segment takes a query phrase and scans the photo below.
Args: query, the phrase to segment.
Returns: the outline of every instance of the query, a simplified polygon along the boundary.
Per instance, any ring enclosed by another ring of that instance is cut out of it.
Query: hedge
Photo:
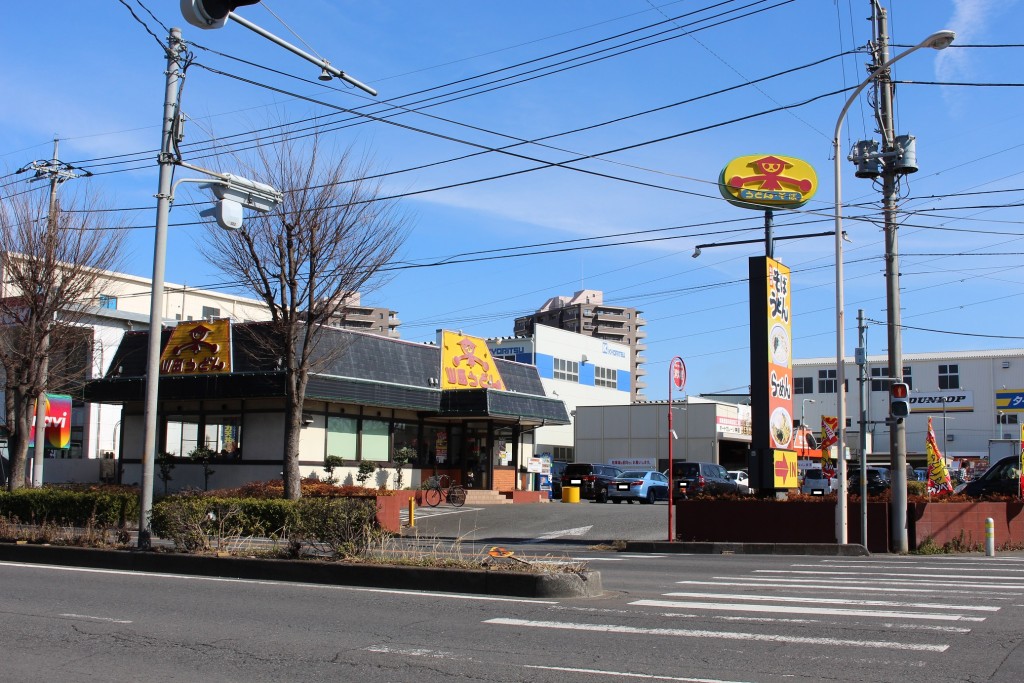
[[[139,516],[138,491],[119,487],[107,489],[99,487],[87,490],[56,487],[45,487],[38,489],[19,489],[13,492],[0,492],[0,514],[12,521],[29,524],[41,524],[48,523],[66,526],[87,527],[123,528],[137,521]]]

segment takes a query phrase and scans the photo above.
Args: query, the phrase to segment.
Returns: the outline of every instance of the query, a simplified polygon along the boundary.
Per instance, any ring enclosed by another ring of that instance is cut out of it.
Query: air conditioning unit
[[[1010,368],[1010,361],[1006,360],[1003,360],[1001,366],[1004,370]]]

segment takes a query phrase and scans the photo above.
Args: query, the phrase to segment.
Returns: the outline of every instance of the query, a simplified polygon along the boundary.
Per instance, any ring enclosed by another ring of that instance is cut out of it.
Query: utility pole
[[[866,474],[867,468],[866,461],[868,418],[867,363],[866,340],[866,328],[863,309],[858,309],[858,344],[856,356],[856,360],[858,367],[859,397],[860,404],[859,465],[861,474],[859,480],[861,543],[866,549],[867,543],[867,479]]]
[[[46,234],[44,238],[44,256],[43,273],[50,273],[54,265],[54,255],[57,237],[57,189],[63,182],[79,177],[72,167],[59,161],[58,156],[59,139],[55,136],[53,143],[53,155],[49,162],[36,161],[23,170],[35,170],[34,180],[48,179],[50,184]],[[50,329],[51,321],[39,321],[43,336],[40,342],[39,384],[40,390],[36,402],[34,449],[32,475],[32,487],[40,488],[43,484],[45,445],[46,390],[49,369]],[[44,305],[44,313],[50,305]]]
[[[888,376],[894,381],[901,381],[903,373],[897,224],[896,219],[896,187],[899,170],[894,162],[897,153],[893,119],[891,77],[887,69],[876,78],[877,116],[882,140],[881,149],[887,316]],[[890,513],[891,524],[890,535],[892,552],[908,552],[907,517],[907,491],[905,426],[903,420],[892,418],[890,423],[891,506]],[[889,41],[886,10],[875,1],[878,19],[875,23],[876,37],[874,48],[874,61],[877,66],[889,62]]]
[[[168,37],[166,78],[160,153],[158,158],[159,168],[156,226],[148,347],[144,421],[144,443],[143,447],[138,549],[151,548],[151,514],[152,510],[155,456],[159,434],[157,417],[158,411],[159,365],[161,348],[167,234],[172,192],[172,184],[175,161],[173,138],[179,107],[179,56],[184,48],[180,28],[171,28]]]

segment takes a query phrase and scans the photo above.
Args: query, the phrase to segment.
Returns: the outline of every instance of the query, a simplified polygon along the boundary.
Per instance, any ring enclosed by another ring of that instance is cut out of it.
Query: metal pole
[[[773,220],[773,211],[770,209],[765,209],[764,222],[766,256],[769,258],[774,258]]]
[[[167,231],[170,210],[174,160],[172,140],[174,122],[178,107],[179,77],[178,56],[182,49],[181,30],[173,27],[169,32],[161,149],[159,157],[159,187],[157,197],[157,208],[147,362],[145,405],[145,417],[138,545],[141,550],[151,548],[151,516],[153,496],[154,466],[158,435],[157,414],[158,410],[159,366],[161,346]]]
[[[866,468],[867,430],[868,422],[867,407],[868,403],[867,378],[866,327],[864,321],[864,309],[858,309],[858,344],[862,351],[864,362],[859,365],[860,432],[859,439],[859,463],[861,475],[859,483],[861,538],[861,544],[867,548],[867,485]]]
[[[673,485],[674,481],[673,476],[673,437],[672,433],[673,425],[672,400],[672,385],[674,384],[675,358],[670,363],[670,372],[668,394],[668,416],[667,420],[668,432],[667,436],[668,440],[668,468],[669,490],[668,503],[667,538],[668,542],[673,542],[673,498],[674,494]]]
[[[47,409],[46,385],[48,381],[50,334],[49,329],[50,321],[39,321],[43,327],[43,335],[41,340],[39,372],[40,389],[36,403],[34,451],[32,481],[33,488],[41,488],[43,484],[45,451],[45,420]],[[53,145],[53,154],[51,164],[50,188],[46,235],[44,239],[44,272],[49,273],[53,265],[53,253],[56,237],[57,188],[60,177],[58,155],[58,141],[55,137]]]

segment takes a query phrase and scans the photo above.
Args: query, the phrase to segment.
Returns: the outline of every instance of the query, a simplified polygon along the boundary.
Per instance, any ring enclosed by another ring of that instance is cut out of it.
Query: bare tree
[[[123,233],[107,230],[106,217],[87,199],[71,202],[77,210],[64,212],[57,201],[51,214],[48,210],[49,200],[38,193],[22,193],[0,198],[0,272],[4,276],[0,296],[0,364],[4,369],[5,412],[9,434],[11,475],[7,486],[11,491],[23,486],[36,398],[46,390],[68,390],[85,380],[92,335],[80,324],[91,303],[95,307],[96,286],[104,271],[115,269],[120,260]]]
[[[345,308],[347,299],[356,293],[371,291],[383,283],[381,269],[395,256],[406,237],[406,220],[394,202],[379,199],[380,184],[366,180],[367,163],[354,161],[350,149],[335,159],[325,159],[320,139],[316,136],[302,144],[285,136],[260,145],[254,162],[245,165],[250,178],[282,190],[285,199],[272,213],[249,215],[240,231],[228,232],[212,224],[200,248],[205,258],[267,305],[271,317],[268,353],[278,360],[286,378],[285,447],[283,458],[285,498],[300,498],[299,443],[303,403],[310,373],[345,351],[338,348],[317,349],[323,328]]]

